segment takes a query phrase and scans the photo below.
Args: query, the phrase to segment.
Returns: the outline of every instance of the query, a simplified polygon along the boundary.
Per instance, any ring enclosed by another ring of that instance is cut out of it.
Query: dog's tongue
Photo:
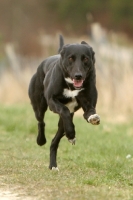
[[[73,79],[73,82],[74,86],[78,88],[82,86],[83,82],[83,80],[77,80]]]

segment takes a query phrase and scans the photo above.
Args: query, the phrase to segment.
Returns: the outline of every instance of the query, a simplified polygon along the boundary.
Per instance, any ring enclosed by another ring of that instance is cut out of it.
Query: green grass
[[[75,117],[74,121],[77,133],[76,138],[77,138],[76,145],[72,146],[65,137],[61,141],[58,151],[58,166],[60,170],[59,172],[55,172],[48,169],[49,161],[49,149],[51,141],[55,134],[57,128],[58,116],[50,112],[46,113],[46,130],[47,144],[41,148],[36,144],[37,128],[37,123],[30,105],[17,105],[7,106],[1,105],[0,108],[0,188],[4,189],[8,188],[12,189],[17,187],[17,193],[21,198],[21,192],[22,190],[25,196],[30,196],[34,199],[51,200],[113,200],[133,200],[133,132],[132,127],[133,121],[120,124],[107,122],[103,118],[99,126],[94,126],[89,124],[81,117]],[[128,159],[125,157],[130,153],[132,157]]]

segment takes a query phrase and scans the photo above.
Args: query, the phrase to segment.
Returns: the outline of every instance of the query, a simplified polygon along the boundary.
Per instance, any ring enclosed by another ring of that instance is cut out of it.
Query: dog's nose
[[[76,73],[75,75],[75,79],[78,80],[82,79],[82,74],[80,73]]]

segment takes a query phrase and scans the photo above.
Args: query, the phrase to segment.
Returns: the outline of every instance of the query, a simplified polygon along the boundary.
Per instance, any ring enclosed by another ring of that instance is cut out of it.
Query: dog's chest
[[[65,88],[63,92],[63,95],[67,98],[76,98],[74,97],[78,96],[79,92],[83,90],[85,88],[83,88],[79,90],[73,90],[67,89]]]
[[[67,106],[70,112],[71,113],[72,113],[76,110],[75,109],[78,105],[77,101],[75,97],[78,95],[81,90],[82,90],[84,89],[78,90],[70,90],[65,88],[63,92],[63,96],[65,96],[67,98],[71,98],[71,101],[66,104],[65,103],[66,108]]]
[[[78,105],[77,100],[76,102],[76,98],[72,98],[72,100],[68,103],[64,105],[69,109],[70,113],[72,113],[76,110],[75,109]]]

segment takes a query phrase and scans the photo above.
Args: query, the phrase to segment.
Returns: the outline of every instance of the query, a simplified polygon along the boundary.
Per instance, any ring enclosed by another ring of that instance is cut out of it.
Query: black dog
[[[84,118],[92,124],[96,125],[100,123],[100,117],[96,113],[95,109],[97,101],[97,96],[95,68],[94,66],[95,64],[94,51],[86,42],[82,41],[81,44],[70,44],[64,45],[63,37],[60,35],[60,46],[59,51],[60,55],[51,56],[44,60],[40,65],[31,80],[29,88],[29,95],[35,114],[36,118],[38,121],[38,131],[37,144],[41,146],[45,144],[46,140],[44,130],[45,125],[44,121],[44,115],[49,105],[49,109],[60,116],[58,126],[58,130],[55,136],[52,141],[50,148],[50,163],[49,168],[58,170],[57,165],[56,158],[58,146],[61,138],[65,135],[72,144],[75,144],[76,139],[75,136],[75,130],[74,125],[72,121],[75,110],[76,111],[80,108],[82,108],[84,112]]]

